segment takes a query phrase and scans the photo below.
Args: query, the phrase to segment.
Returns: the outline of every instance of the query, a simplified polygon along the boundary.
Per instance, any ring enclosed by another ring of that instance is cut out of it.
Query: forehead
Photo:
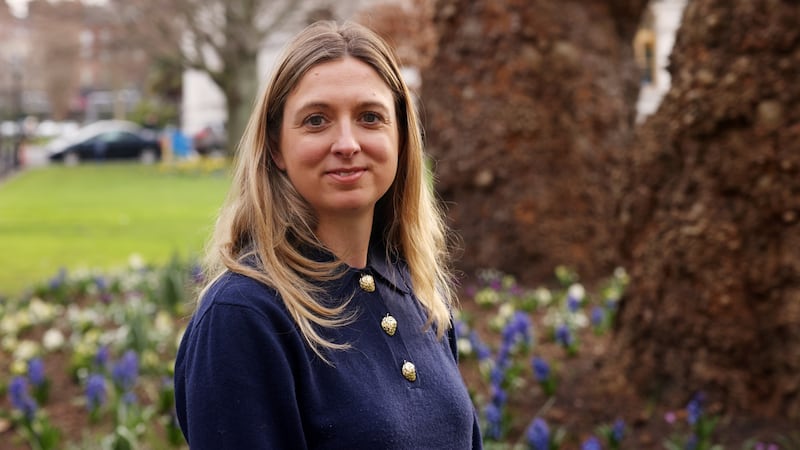
[[[350,56],[317,64],[309,68],[303,75],[291,91],[288,99],[288,103],[301,97],[318,96],[333,97],[350,96],[357,94],[368,96],[382,97],[383,100],[391,102],[393,95],[391,89],[382,76],[370,65],[356,58]]]

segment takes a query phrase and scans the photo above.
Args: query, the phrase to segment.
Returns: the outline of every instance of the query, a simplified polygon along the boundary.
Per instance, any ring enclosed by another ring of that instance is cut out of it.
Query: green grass
[[[199,256],[210,233],[215,217],[229,186],[229,179],[226,175],[179,172],[137,164],[95,164],[76,167],[50,166],[24,172],[0,184],[0,294],[17,295],[26,287],[54,276],[61,267],[71,270],[78,268],[109,269],[126,265],[131,255],[138,254],[148,263],[163,263],[176,253],[182,257]]]

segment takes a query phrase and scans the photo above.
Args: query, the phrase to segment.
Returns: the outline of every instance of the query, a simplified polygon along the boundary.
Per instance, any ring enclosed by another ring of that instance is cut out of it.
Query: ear
[[[275,164],[281,171],[285,171],[286,169],[286,165],[281,151],[277,150],[270,153],[272,153],[272,158]]]

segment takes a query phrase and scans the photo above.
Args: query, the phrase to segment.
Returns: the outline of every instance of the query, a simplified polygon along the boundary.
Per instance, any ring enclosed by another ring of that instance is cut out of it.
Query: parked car
[[[142,128],[132,122],[112,120],[110,121],[99,121],[86,126],[67,136],[53,140],[45,148],[51,161],[62,161],[68,165],[73,165],[85,160],[126,159],[138,159],[144,163],[152,163],[161,158],[161,145],[156,136],[144,132]]]
[[[197,153],[201,155],[208,155],[217,152],[222,153],[226,152],[227,146],[227,134],[224,125],[220,124],[206,125],[199,131],[193,135],[192,139],[194,148]]]

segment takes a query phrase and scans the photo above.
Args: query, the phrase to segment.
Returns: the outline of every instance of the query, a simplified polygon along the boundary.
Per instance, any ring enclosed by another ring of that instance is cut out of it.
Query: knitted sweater
[[[352,324],[326,331],[326,336],[351,345],[349,350],[327,352],[331,365],[321,360],[308,346],[275,290],[246,276],[227,272],[206,292],[183,337],[176,360],[175,373],[176,408],[181,429],[193,450],[221,449],[480,449],[481,441],[477,417],[457,367],[455,337],[452,327],[444,340],[437,340],[434,330],[424,328],[426,316],[410,288],[409,274],[402,264],[392,264],[377,252],[371,252],[366,269],[351,269],[339,280],[324,283],[333,298],[346,299],[353,295],[348,307],[357,314]]]

